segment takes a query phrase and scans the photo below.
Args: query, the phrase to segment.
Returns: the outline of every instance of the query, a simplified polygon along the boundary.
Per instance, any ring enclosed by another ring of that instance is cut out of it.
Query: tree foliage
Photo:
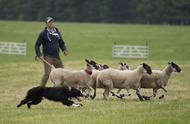
[[[41,20],[48,16],[53,16],[56,20],[61,21],[66,21],[89,22],[105,22],[128,23],[149,23],[184,24],[190,24],[190,0],[0,0],[0,9],[1,7],[0,15],[0,19],[9,20]]]

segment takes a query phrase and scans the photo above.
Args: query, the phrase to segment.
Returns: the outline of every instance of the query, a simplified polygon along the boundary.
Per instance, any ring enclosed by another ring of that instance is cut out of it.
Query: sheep
[[[55,87],[57,87],[64,86],[64,85],[73,87],[80,90],[83,88],[86,88],[90,90],[88,91],[92,91],[91,84],[90,85],[92,78],[91,80],[92,70],[92,66],[90,64],[89,60],[86,59],[85,61],[87,64],[86,63],[86,68],[83,70],[75,70],[77,71],[70,70],[63,68],[56,68],[51,65],[46,61],[43,58],[42,61],[43,61],[50,65],[51,67],[51,71],[49,77],[52,82],[53,82]]]
[[[93,60],[92,60],[90,61],[89,61],[92,66],[97,70],[101,70],[108,69],[110,67],[108,65],[104,64],[99,64]]]
[[[162,89],[164,90],[164,94],[159,97],[159,99],[165,98],[164,97],[167,92],[166,87],[169,79],[173,71],[174,72],[181,72],[181,68],[176,64],[173,62],[168,62],[167,66],[162,70],[152,70],[152,74],[150,75],[144,74],[140,82],[141,82],[141,88],[152,88],[153,90],[153,95],[147,98],[154,97],[156,97],[157,91],[158,89]],[[148,96],[142,96],[145,98]]]
[[[109,67],[109,66],[105,64],[99,64],[92,60],[91,59],[90,63],[95,69],[96,70],[93,69],[92,75],[92,79],[91,86],[94,90],[94,95],[90,98],[94,99],[96,96],[96,87],[97,89],[96,84],[96,80],[98,75],[102,70],[110,68]]]
[[[173,71],[176,72],[180,72],[181,70],[181,69],[178,65],[173,62],[168,62],[168,65],[162,70],[152,70],[152,74],[151,75],[145,74],[143,76],[140,82],[141,84],[141,88],[153,88],[153,95],[148,97],[149,96],[142,96],[146,99],[150,99],[152,97],[156,97],[157,91],[159,89],[163,89],[165,94],[167,91],[165,87],[166,87],[169,79]],[[165,98],[164,97],[165,95],[164,94],[159,97],[159,99]],[[117,92],[119,95],[119,93],[121,90],[120,88]],[[123,68],[122,66],[121,68]]]
[[[97,77],[101,70],[107,69],[110,67],[108,65],[104,64],[99,64],[92,60],[90,62],[96,70],[93,70],[92,79],[92,83],[93,85],[92,86],[94,90],[94,94],[92,98],[93,100],[96,96],[96,88],[98,88],[96,85],[96,81]],[[128,64],[120,62],[119,64],[120,64],[119,68],[120,70],[124,70],[129,69],[129,68]],[[114,95],[119,98],[122,98],[123,94],[122,94],[119,96],[115,94],[111,94]],[[119,93],[121,89],[119,89],[118,91]],[[129,94],[130,96],[130,93]]]
[[[139,97],[140,101],[143,101],[144,99],[141,94],[140,89],[140,81],[144,73],[146,73],[151,74],[152,72],[150,66],[144,63],[137,68],[138,69],[132,70],[123,70],[125,71],[114,69],[109,68],[111,69],[102,70],[98,76],[96,82],[97,80],[96,85],[97,87],[101,87],[105,89],[103,95],[105,100],[106,99],[107,101],[110,91],[114,90],[112,89],[114,88],[118,88],[122,89],[124,88],[128,90],[130,92],[129,90],[132,89],[136,90],[136,95]],[[110,93],[114,94],[113,92]]]
[[[129,65],[125,63],[120,62],[119,64],[120,66],[119,65],[119,70],[129,70]]]
[[[120,62],[119,65],[119,70],[129,70],[129,65],[125,63]],[[124,94],[120,94],[120,97],[118,98],[121,98],[125,96]],[[122,89],[118,89],[117,94],[119,94]],[[128,96],[132,95],[127,91],[128,92]],[[116,95],[114,94],[113,94],[111,95]]]
[[[104,64],[99,64],[92,60],[90,61],[93,66],[96,70],[93,70],[92,78],[92,82],[93,86],[92,86],[94,90],[94,94],[92,98],[94,99],[96,96],[96,88],[98,88],[96,85],[96,79],[101,70],[107,69],[110,67],[108,65]],[[124,70],[129,69],[129,68],[128,64],[120,62],[119,64],[120,64],[119,68],[120,70]],[[123,94],[120,95],[120,96],[113,94],[114,95],[118,97],[118,98],[122,98]],[[119,89],[118,91],[119,93],[121,89]],[[129,94],[130,96],[130,93]]]

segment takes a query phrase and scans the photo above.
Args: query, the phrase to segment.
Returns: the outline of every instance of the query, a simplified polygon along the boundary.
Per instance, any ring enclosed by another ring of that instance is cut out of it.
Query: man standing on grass
[[[64,67],[59,55],[60,48],[62,50],[65,56],[68,55],[68,52],[62,37],[58,29],[54,25],[54,21],[52,17],[47,17],[45,23],[46,23],[46,27],[45,28],[39,35],[37,40],[35,44],[35,48],[36,56],[39,58],[44,59],[52,65],[53,65],[57,68],[62,68]],[[45,62],[44,64],[44,74],[42,78],[40,86],[45,86],[48,80],[51,69]],[[43,51],[41,54],[40,48],[41,44],[43,47]]]

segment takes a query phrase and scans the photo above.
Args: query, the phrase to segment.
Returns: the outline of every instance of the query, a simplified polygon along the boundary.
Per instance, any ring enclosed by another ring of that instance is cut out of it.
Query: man
[[[65,56],[69,53],[68,52],[62,37],[58,29],[54,25],[54,21],[52,17],[47,17],[46,20],[46,26],[44,30],[40,33],[37,40],[35,44],[35,48],[36,56],[39,58],[44,59],[48,62],[53,65],[57,68],[62,68],[64,67],[59,55],[60,48],[63,52]],[[42,78],[40,86],[45,86],[48,80],[51,69],[45,62],[44,64],[44,74]],[[40,48],[41,44],[43,47],[43,51],[41,54]]]

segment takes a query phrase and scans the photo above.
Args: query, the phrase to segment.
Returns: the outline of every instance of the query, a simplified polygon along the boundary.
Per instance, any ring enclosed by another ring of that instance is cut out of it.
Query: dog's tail
[[[55,69],[55,67],[48,62],[43,58],[39,57],[35,57],[38,58],[49,66],[51,67],[51,71]]]

